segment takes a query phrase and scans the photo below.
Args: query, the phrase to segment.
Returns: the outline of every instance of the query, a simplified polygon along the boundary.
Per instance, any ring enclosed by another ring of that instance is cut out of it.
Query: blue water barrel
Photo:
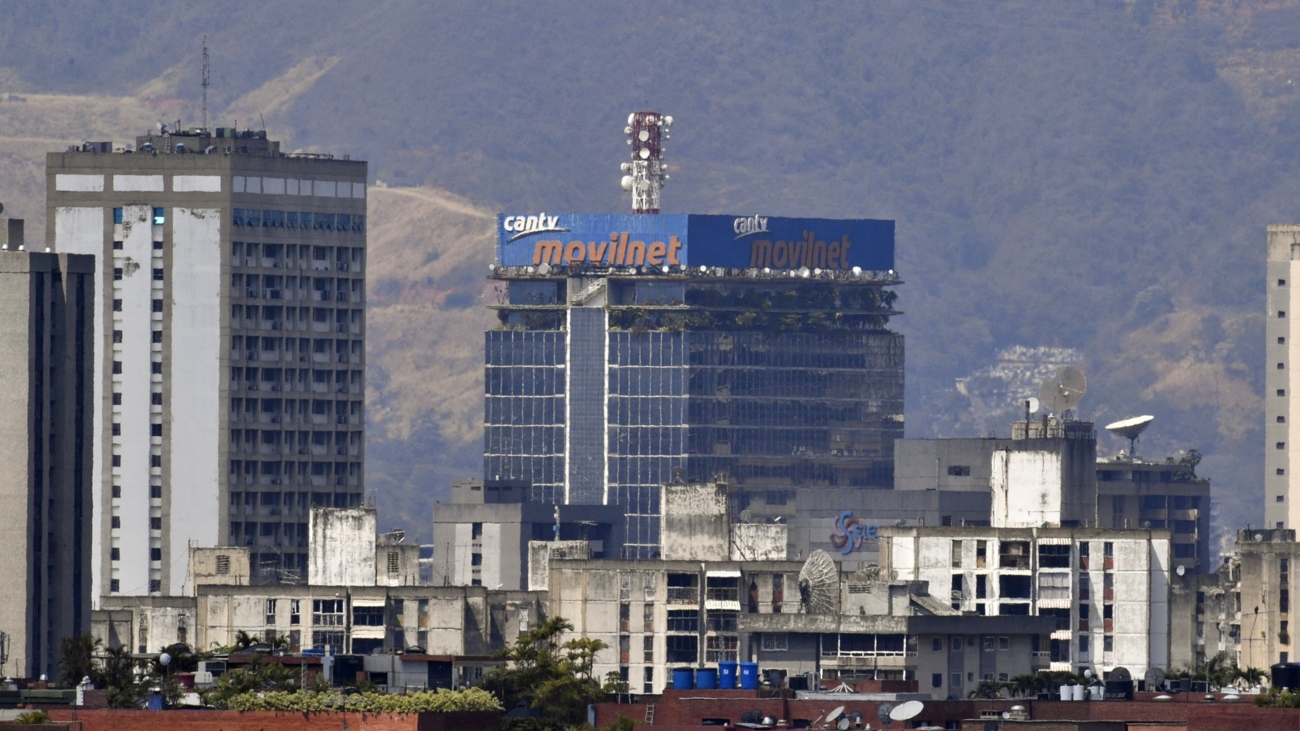
[[[718,680],[718,670],[715,668],[701,668],[696,671],[695,680],[695,688],[705,690],[712,690],[717,688]]]
[[[719,689],[734,689],[736,685],[736,677],[738,666],[737,661],[723,661],[719,663]]]
[[[691,668],[674,668],[672,675],[673,689],[693,689],[694,685],[694,670]]]
[[[740,676],[740,688],[746,690],[756,690],[759,684],[758,663],[754,662],[739,662]]]

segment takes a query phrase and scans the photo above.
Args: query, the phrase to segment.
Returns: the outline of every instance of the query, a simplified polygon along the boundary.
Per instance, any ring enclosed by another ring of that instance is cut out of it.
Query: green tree
[[[125,647],[110,647],[104,652],[104,667],[103,676],[109,705],[114,708],[135,708],[140,706],[146,691],[146,686],[137,680],[137,674],[143,661],[135,659]]]
[[[208,692],[206,701],[219,705],[223,705],[232,698],[247,693],[259,693],[283,690],[293,692],[298,690],[298,672],[278,663],[267,663],[259,656],[255,656],[249,664],[241,668],[228,671],[221,676],[215,688]]]
[[[104,675],[95,661],[95,655],[101,646],[101,641],[89,633],[66,637],[61,640],[61,651],[59,683],[62,687],[69,688],[77,686],[85,677],[89,677],[96,687],[104,688]]]
[[[560,637],[573,630],[572,624],[561,617],[551,617],[519,636],[514,645],[503,652],[502,656],[511,662],[511,666],[493,671],[484,679],[483,687],[495,694],[506,708],[513,708],[521,701],[540,714],[535,725],[548,728],[562,728],[583,723],[587,705],[599,701],[615,690],[615,684],[608,679],[603,683],[592,676],[596,654],[608,647],[603,641],[584,637],[571,639],[561,644]]]

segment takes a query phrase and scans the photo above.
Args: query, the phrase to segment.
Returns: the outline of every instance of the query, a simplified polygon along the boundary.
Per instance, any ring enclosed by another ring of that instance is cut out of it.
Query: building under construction
[[[894,302],[893,222],[670,215],[541,215],[501,215],[497,259],[491,276],[503,284],[496,304],[498,323],[486,336],[485,480],[526,483],[535,501],[577,504],[619,504],[625,508],[627,557],[653,557],[659,543],[659,495],[665,482],[722,479],[732,486],[742,507],[752,492],[783,494],[799,486],[891,488],[894,440],[903,436],[904,337],[888,329]]]

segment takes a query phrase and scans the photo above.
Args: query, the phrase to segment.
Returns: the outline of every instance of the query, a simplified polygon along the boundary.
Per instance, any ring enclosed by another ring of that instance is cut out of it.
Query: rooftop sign
[[[796,269],[800,268],[884,270],[894,269],[894,221],[864,219],[845,220],[716,215],[557,214],[540,212],[529,214],[498,214],[497,264],[508,266],[533,266],[540,265],[599,268],[645,266]]]

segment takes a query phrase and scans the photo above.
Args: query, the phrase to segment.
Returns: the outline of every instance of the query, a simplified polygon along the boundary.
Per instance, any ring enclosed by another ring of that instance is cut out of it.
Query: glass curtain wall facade
[[[680,275],[570,279],[532,274],[520,268],[501,268],[496,276],[507,284],[497,307],[500,328],[487,333],[485,478],[528,482],[534,500],[620,504],[625,508],[627,557],[653,558],[658,548],[660,485],[677,480],[724,480],[733,487],[736,511],[744,508],[748,494],[804,486],[891,488],[893,441],[903,436],[903,338],[887,329],[897,280],[828,272],[818,278]],[[600,489],[592,489],[592,470],[565,463],[598,451],[604,455]],[[590,378],[592,371],[603,371],[603,383]]]

